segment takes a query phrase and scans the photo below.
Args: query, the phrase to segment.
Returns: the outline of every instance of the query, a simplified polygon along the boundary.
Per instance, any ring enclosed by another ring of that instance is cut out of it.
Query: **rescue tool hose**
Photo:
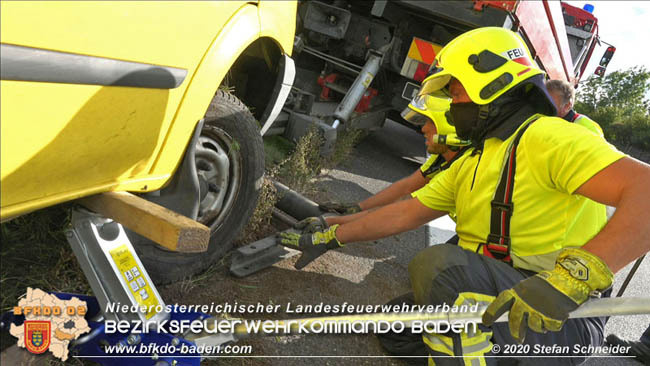
[[[400,320],[407,328],[415,321],[425,321],[431,324],[446,323],[481,323],[486,306],[481,306],[474,312],[448,312],[426,313],[417,312],[405,313],[381,313],[320,317],[279,320],[272,321],[278,326],[274,329],[289,329],[289,332],[275,333],[262,333],[270,336],[298,333],[298,329],[318,322],[374,322],[383,321],[384,326]],[[650,298],[604,298],[590,300],[569,314],[569,318],[578,318],[614,316],[650,314]],[[249,335],[246,329],[246,323],[252,320],[243,320],[233,328],[236,338],[240,339]],[[506,322],[508,318],[508,311],[496,320],[496,322]],[[381,327],[371,329],[382,329]]]

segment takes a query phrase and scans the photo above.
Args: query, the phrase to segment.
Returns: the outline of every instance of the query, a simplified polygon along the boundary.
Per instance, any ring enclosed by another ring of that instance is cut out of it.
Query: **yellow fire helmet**
[[[401,112],[401,116],[407,121],[417,126],[422,126],[428,122],[432,122],[436,127],[437,133],[433,138],[436,143],[453,146],[465,146],[470,144],[470,141],[462,140],[456,135],[456,131],[454,126],[450,125],[446,117],[446,113],[448,112],[451,100],[447,95],[441,92],[437,92],[432,95],[421,95],[414,97],[408,106]]]
[[[432,66],[431,73],[423,82],[419,95],[428,95],[447,87],[452,77],[457,79],[464,87],[472,101],[479,106],[489,104],[509,90],[520,84],[531,84],[532,88],[538,89],[545,98],[545,114],[555,115],[555,107],[543,84],[545,74],[536,64],[522,38],[517,34],[507,29],[495,27],[484,27],[467,32],[459,36],[447,44],[438,54]]]

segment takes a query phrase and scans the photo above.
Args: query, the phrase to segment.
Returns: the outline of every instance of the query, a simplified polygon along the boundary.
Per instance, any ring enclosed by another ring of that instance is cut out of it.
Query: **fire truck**
[[[296,77],[283,111],[273,125],[261,132],[266,135],[282,135],[295,141],[315,124],[326,139],[320,153],[327,154],[333,149],[337,127],[343,123],[347,127],[372,130],[382,127],[386,118],[402,123],[402,118],[398,115],[416,94],[436,55],[445,44],[460,34],[477,27],[496,26],[511,29],[523,37],[539,67],[546,71],[549,78],[567,80],[575,86],[584,75],[587,64],[600,41],[598,34],[598,20],[592,13],[594,6],[588,4],[582,9],[563,2],[549,1],[491,1],[477,0],[455,1],[423,1],[417,0],[373,1],[333,0],[329,1],[304,1],[299,3],[295,43]],[[616,48],[608,47],[596,72],[602,75]]]

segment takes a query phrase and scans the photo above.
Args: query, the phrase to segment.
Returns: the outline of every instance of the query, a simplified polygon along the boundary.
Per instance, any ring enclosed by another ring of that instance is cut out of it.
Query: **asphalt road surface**
[[[339,167],[317,181],[325,197],[346,201],[358,201],[378,192],[393,182],[413,172],[424,159],[424,147],[421,135],[410,129],[391,121],[387,121],[386,126],[382,129],[373,133],[357,146],[352,157]],[[342,253],[327,254],[334,257],[344,256],[348,265],[354,264],[355,270],[351,272],[343,268],[336,269],[334,274],[351,281],[363,283],[366,276],[370,274],[390,279],[391,293],[398,294],[408,289],[407,264],[417,251],[425,247],[425,230],[421,228],[371,244],[360,244],[370,253],[364,257],[359,255],[357,250],[346,248]],[[650,324],[650,315],[613,317],[607,323],[606,334],[612,333],[631,339],[637,339]],[[625,292],[625,297],[643,297],[650,298],[650,259],[645,259]],[[622,358],[615,358],[609,355],[598,355],[589,359],[584,365],[640,365],[635,360]],[[442,242],[453,233],[443,230],[452,228],[451,220],[441,219],[437,226],[444,229],[434,229],[433,232]],[[614,293],[618,291],[632,265],[628,265],[625,269],[616,274]]]

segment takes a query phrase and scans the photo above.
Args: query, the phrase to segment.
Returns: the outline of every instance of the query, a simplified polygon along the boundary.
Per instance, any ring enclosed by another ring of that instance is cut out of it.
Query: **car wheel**
[[[190,171],[178,168],[175,179],[183,184],[198,183],[198,191],[194,189],[195,194],[190,196],[194,207],[193,214],[182,213],[210,227],[211,235],[208,250],[202,253],[181,253],[168,250],[134,233],[128,233],[136,248],[145,267],[154,281],[159,284],[174,282],[202,271],[220,259],[232,246],[233,240],[249,220],[256,206],[264,168],[264,155],[263,144],[257,122],[246,106],[232,94],[219,90],[212,100],[204,118],[204,123],[198,138],[192,140],[194,149],[188,148],[186,154],[192,154],[194,165]],[[155,194],[144,196],[177,212],[176,206],[187,202],[173,202],[185,199],[174,196],[173,200],[161,200]],[[176,177],[181,174],[196,175],[191,179]],[[158,192],[159,197],[166,194],[164,189]]]

